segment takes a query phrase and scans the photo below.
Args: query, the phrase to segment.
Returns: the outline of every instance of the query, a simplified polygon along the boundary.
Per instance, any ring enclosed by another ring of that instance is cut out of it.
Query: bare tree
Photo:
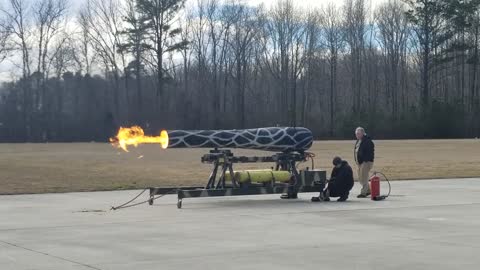
[[[95,65],[97,53],[93,48],[93,42],[91,38],[90,33],[88,18],[85,13],[81,12],[77,17],[77,23],[79,26],[79,30],[76,34],[76,47],[75,60],[79,68],[80,72],[84,72],[86,74],[91,74],[94,63]]]
[[[233,77],[233,72],[235,57],[233,48],[235,47],[233,42],[234,36],[234,29],[233,24],[239,20],[238,11],[241,7],[242,3],[236,0],[232,0],[222,7],[220,18],[220,24],[218,27],[225,30],[223,32],[223,36],[221,36],[222,42],[220,50],[219,63],[219,72],[223,74],[223,80],[221,80],[222,98],[220,103],[221,111],[226,112],[229,107],[227,101],[229,91],[228,86],[230,81]],[[239,111],[235,107],[237,106],[233,106],[235,110]]]
[[[190,47],[192,51],[194,66],[192,72],[192,77],[196,82],[195,87],[191,87],[192,91],[191,95],[193,99],[202,100],[207,104],[210,93],[208,90],[208,51],[209,45],[207,11],[207,0],[197,0],[192,8],[188,12],[188,16],[191,23],[190,26],[191,37],[190,42]],[[199,115],[213,115],[205,112],[210,107],[204,106],[199,106],[196,104],[192,104],[192,110],[196,112]],[[196,125],[201,125],[203,121],[196,121],[192,121]]]
[[[186,108],[192,108],[192,94],[190,90],[190,74],[192,63],[192,57],[193,51],[191,48],[191,40],[193,40],[192,32],[193,18],[187,12],[185,23],[180,22],[180,27],[182,30],[180,37],[183,40],[190,41],[188,46],[184,46],[180,52],[183,62],[183,86],[184,84],[183,91],[183,103]],[[182,115],[183,113],[183,120],[188,123],[191,112],[187,110],[183,110]]]
[[[365,8],[365,4],[364,0],[345,0],[344,7],[345,38],[350,50],[350,66],[352,75],[352,79],[351,83],[353,99],[353,110],[356,114],[361,111],[362,98],[364,94],[362,91],[362,56],[365,46],[366,19]]]
[[[218,27],[220,14],[219,4],[219,0],[208,0],[207,5],[208,36],[209,38],[208,44],[210,45],[210,54],[212,70],[212,80],[211,85],[213,96],[213,106],[212,106],[214,118],[214,128],[218,128],[220,121],[220,104],[219,75],[219,61],[220,47],[222,43],[221,40],[224,31],[228,31],[228,29],[223,27]]]
[[[206,12],[206,0],[197,0],[196,5],[196,9],[191,11],[196,14],[189,14],[189,16],[195,18],[195,23],[191,25],[192,29],[192,46],[198,66],[199,77],[202,77],[202,72],[206,71],[207,60],[208,50],[208,40]]]
[[[7,19],[4,18],[0,18],[0,63],[4,61],[8,56],[9,54],[13,49],[10,39],[12,32],[12,22]]]
[[[56,78],[61,78],[64,73],[74,69],[76,64],[75,53],[75,46],[73,40],[68,32],[61,32],[59,36],[55,43],[51,47],[52,51],[52,55],[46,67],[47,72],[48,72],[52,69]],[[47,74],[48,79],[48,73]]]
[[[399,105],[400,79],[402,65],[401,61],[405,59],[407,43],[409,36],[409,31],[408,22],[405,13],[406,9],[403,3],[398,0],[390,0],[378,7],[377,11],[376,22],[379,34],[378,39],[383,50],[386,67],[384,69],[386,89],[387,105],[391,103],[391,111],[394,121],[397,117],[399,112]]]
[[[34,22],[36,27],[36,31],[38,35],[37,40],[38,59],[37,60],[37,72],[43,74],[44,78],[45,78],[47,72],[48,52],[50,43],[57,33],[61,32],[61,24],[63,21],[67,8],[67,0],[41,0],[36,2],[33,9]]]
[[[56,87],[61,88],[60,83],[60,78],[67,79],[68,76],[73,76],[71,70],[75,69],[76,64],[75,47],[74,41],[69,33],[65,31],[62,31],[55,40],[51,46],[52,55],[46,68],[47,72],[53,71],[56,79],[55,84]],[[44,111],[47,115],[43,117],[48,118],[51,125],[47,125],[43,128],[48,137],[51,137],[54,132],[54,129],[61,130],[64,121],[63,118],[65,99],[66,94],[65,91],[58,91],[54,93],[50,92],[46,97],[48,98],[43,101],[46,105]],[[49,78],[49,74],[47,74],[45,78]]]
[[[422,86],[420,103],[424,112],[430,105],[431,76],[433,59],[435,54],[438,54],[437,49],[439,49],[443,42],[439,42],[444,25],[443,19],[441,16],[441,11],[443,7],[441,1],[423,0],[404,0],[408,5],[407,17],[412,24],[419,52],[421,64],[421,80]]]
[[[302,72],[304,81],[303,85],[301,113],[301,124],[305,126],[307,125],[307,114],[311,105],[312,95],[313,91],[312,90],[315,86],[313,82],[315,77],[315,66],[322,48],[321,39],[321,27],[322,15],[320,11],[316,9],[308,12],[305,27],[305,32],[303,42],[305,45],[304,53],[305,63],[304,71]]]
[[[30,6],[23,0],[9,0],[9,9],[1,9],[0,11],[4,16],[6,21],[11,23],[9,28],[13,38],[12,42],[16,50],[19,50],[22,58],[22,64],[21,64],[23,84],[21,88],[23,97],[22,110],[24,125],[24,135],[27,142],[31,137],[31,130],[32,116],[31,111],[32,105],[31,88],[27,81],[29,78],[31,73],[30,64],[30,45],[29,41],[30,35],[30,22],[27,20],[30,15]]]
[[[229,45],[232,58],[232,69],[231,76],[235,84],[235,105],[234,107],[239,116],[239,123],[240,127],[246,127],[246,120],[245,116],[246,104],[245,106],[246,99],[247,81],[251,68],[253,56],[253,46],[257,36],[256,29],[260,29],[257,17],[258,15],[249,12],[259,12],[248,10],[248,7],[240,3],[233,3],[230,7],[230,12],[228,20],[230,23],[227,24],[232,31],[231,36],[224,36],[229,39],[225,40]]]
[[[265,50],[265,63],[271,73],[277,80],[281,86],[279,111],[283,111],[286,113],[283,119],[288,119],[286,124],[292,125],[296,125],[296,108],[297,86],[299,77],[305,60],[302,49],[303,45],[302,40],[305,33],[305,29],[302,24],[302,16],[298,10],[294,7],[293,1],[289,0],[279,0],[269,14],[269,18],[266,23],[265,32],[263,39]]]
[[[364,106],[363,111],[371,114],[375,114],[379,111],[378,106],[373,106],[377,103],[380,90],[380,77],[377,75],[380,73],[381,57],[378,48],[378,43],[376,39],[375,13],[370,13],[370,8],[366,8],[365,11],[366,16],[365,23],[365,46],[362,52],[362,61],[361,59],[363,70],[362,77],[364,77],[366,83],[363,87],[363,94],[366,98],[366,101],[363,101]]]
[[[66,4],[66,0],[38,0],[33,6],[33,14],[36,37],[36,47],[38,51],[37,67],[35,76],[36,80],[36,91],[34,108],[39,111],[44,113],[46,102],[46,87],[45,82],[48,77],[49,70],[46,69],[51,56],[49,55],[50,43],[61,30],[61,28],[67,8]],[[41,129],[44,129],[43,124]]]
[[[337,92],[338,68],[339,56],[345,45],[343,24],[341,19],[338,15],[341,11],[331,2],[324,10],[323,20],[324,28],[324,38],[327,51],[327,60],[329,64],[330,75],[329,73],[330,81],[329,85],[330,91],[329,90],[330,115],[330,134],[332,137],[335,129],[335,112],[337,109]]]
[[[119,0],[88,0],[87,3],[80,12],[80,21],[82,24],[82,28],[87,30],[93,46],[97,53],[102,59],[106,74],[110,71],[113,73],[113,78],[115,87],[114,96],[114,105],[116,114],[119,115],[120,101],[120,80],[121,72],[125,67],[125,56],[119,49],[122,42],[120,36],[121,22],[121,4]]]
[[[21,51],[22,61],[22,70],[23,78],[25,79],[29,77],[31,73],[30,64],[31,64],[30,57],[30,43],[29,45],[30,32],[29,31],[30,23],[28,19],[30,15],[30,7],[25,0],[9,0],[9,9],[5,9],[1,8],[0,11],[4,16],[6,21],[10,23],[9,26],[10,32],[14,38],[14,41],[13,41],[15,48]]]

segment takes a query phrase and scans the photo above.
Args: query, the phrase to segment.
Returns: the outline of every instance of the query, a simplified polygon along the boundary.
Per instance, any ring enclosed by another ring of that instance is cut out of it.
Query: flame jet
[[[142,128],[138,126],[134,126],[130,128],[120,127],[116,137],[110,138],[110,142],[114,145],[124,150],[124,151],[128,152],[128,146],[134,146],[136,147],[140,144],[160,144],[163,149],[167,149],[169,141],[168,133],[163,130],[159,136],[145,136],[144,132]]]
[[[124,150],[128,152],[128,146],[151,143],[160,144],[163,149],[170,148],[235,148],[282,152],[304,152],[312,146],[313,140],[313,136],[311,131],[302,127],[273,127],[252,129],[234,130],[184,130],[162,131],[159,136],[145,136],[144,132],[138,125],[130,128],[121,128],[115,138],[110,139],[111,142]]]

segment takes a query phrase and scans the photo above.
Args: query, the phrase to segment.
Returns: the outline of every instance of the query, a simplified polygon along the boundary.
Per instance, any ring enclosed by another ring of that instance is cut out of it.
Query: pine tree
[[[126,28],[122,33],[125,37],[125,43],[120,45],[119,50],[132,54],[134,58],[127,66],[126,70],[133,71],[136,80],[137,100],[137,108],[138,116],[141,116],[142,108],[142,86],[141,82],[142,72],[144,70],[143,57],[146,51],[153,47],[147,43],[147,30],[146,19],[137,12],[136,0],[129,0],[127,3],[127,11],[124,20],[126,24]]]
[[[137,0],[136,4],[136,8],[141,18],[149,38],[150,49],[155,57],[155,66],[157,81],[157,107],[158,105],[158,98],[163,98],[165,78],[167,74],[163,67],[164,54],[174,51],[179,51],[187,45],[187,41],[181,40],[177,38],[181,32],[181,28],[174,28],[175,22],[178,18],[178,13],[184,6],[185,0]]]

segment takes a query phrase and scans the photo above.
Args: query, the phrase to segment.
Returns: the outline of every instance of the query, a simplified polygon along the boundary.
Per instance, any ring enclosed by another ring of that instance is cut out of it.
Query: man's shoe
[[[336,200],[339,202],[345,202],[348,198],[349,194],[346,194],[342,196],[338,199]]]
[[[359,198],[366,198],[370,195],[360,194],[356,197]]]
[[[280,198],[283,199],[298,199],[298,194],[282,194]]]
[[[325,194],[321,193],[322,194],[318,197],[312,197],[311,200],[313,202],[320,202],[324,201],[326,202],[330,201],[330,198],[325,196]]]
[[[321,192],[319,196],[320,200],[327,202],[330,201],[329,194],[328,190],[325,190]]]

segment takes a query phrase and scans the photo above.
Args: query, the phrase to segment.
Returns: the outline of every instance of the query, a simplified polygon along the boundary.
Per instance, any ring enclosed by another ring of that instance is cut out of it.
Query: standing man
[[[364,128],[358,127],[355,132],[357,140],[355,145],[354,156],[356,162],[358,167],[358,173],[359,181],[361,185],[361,193],[356,198],[365,198],[370,195],[369,179],[370,173],[374,163],[375,147],[374,143],[371,139],[366,133]]]

